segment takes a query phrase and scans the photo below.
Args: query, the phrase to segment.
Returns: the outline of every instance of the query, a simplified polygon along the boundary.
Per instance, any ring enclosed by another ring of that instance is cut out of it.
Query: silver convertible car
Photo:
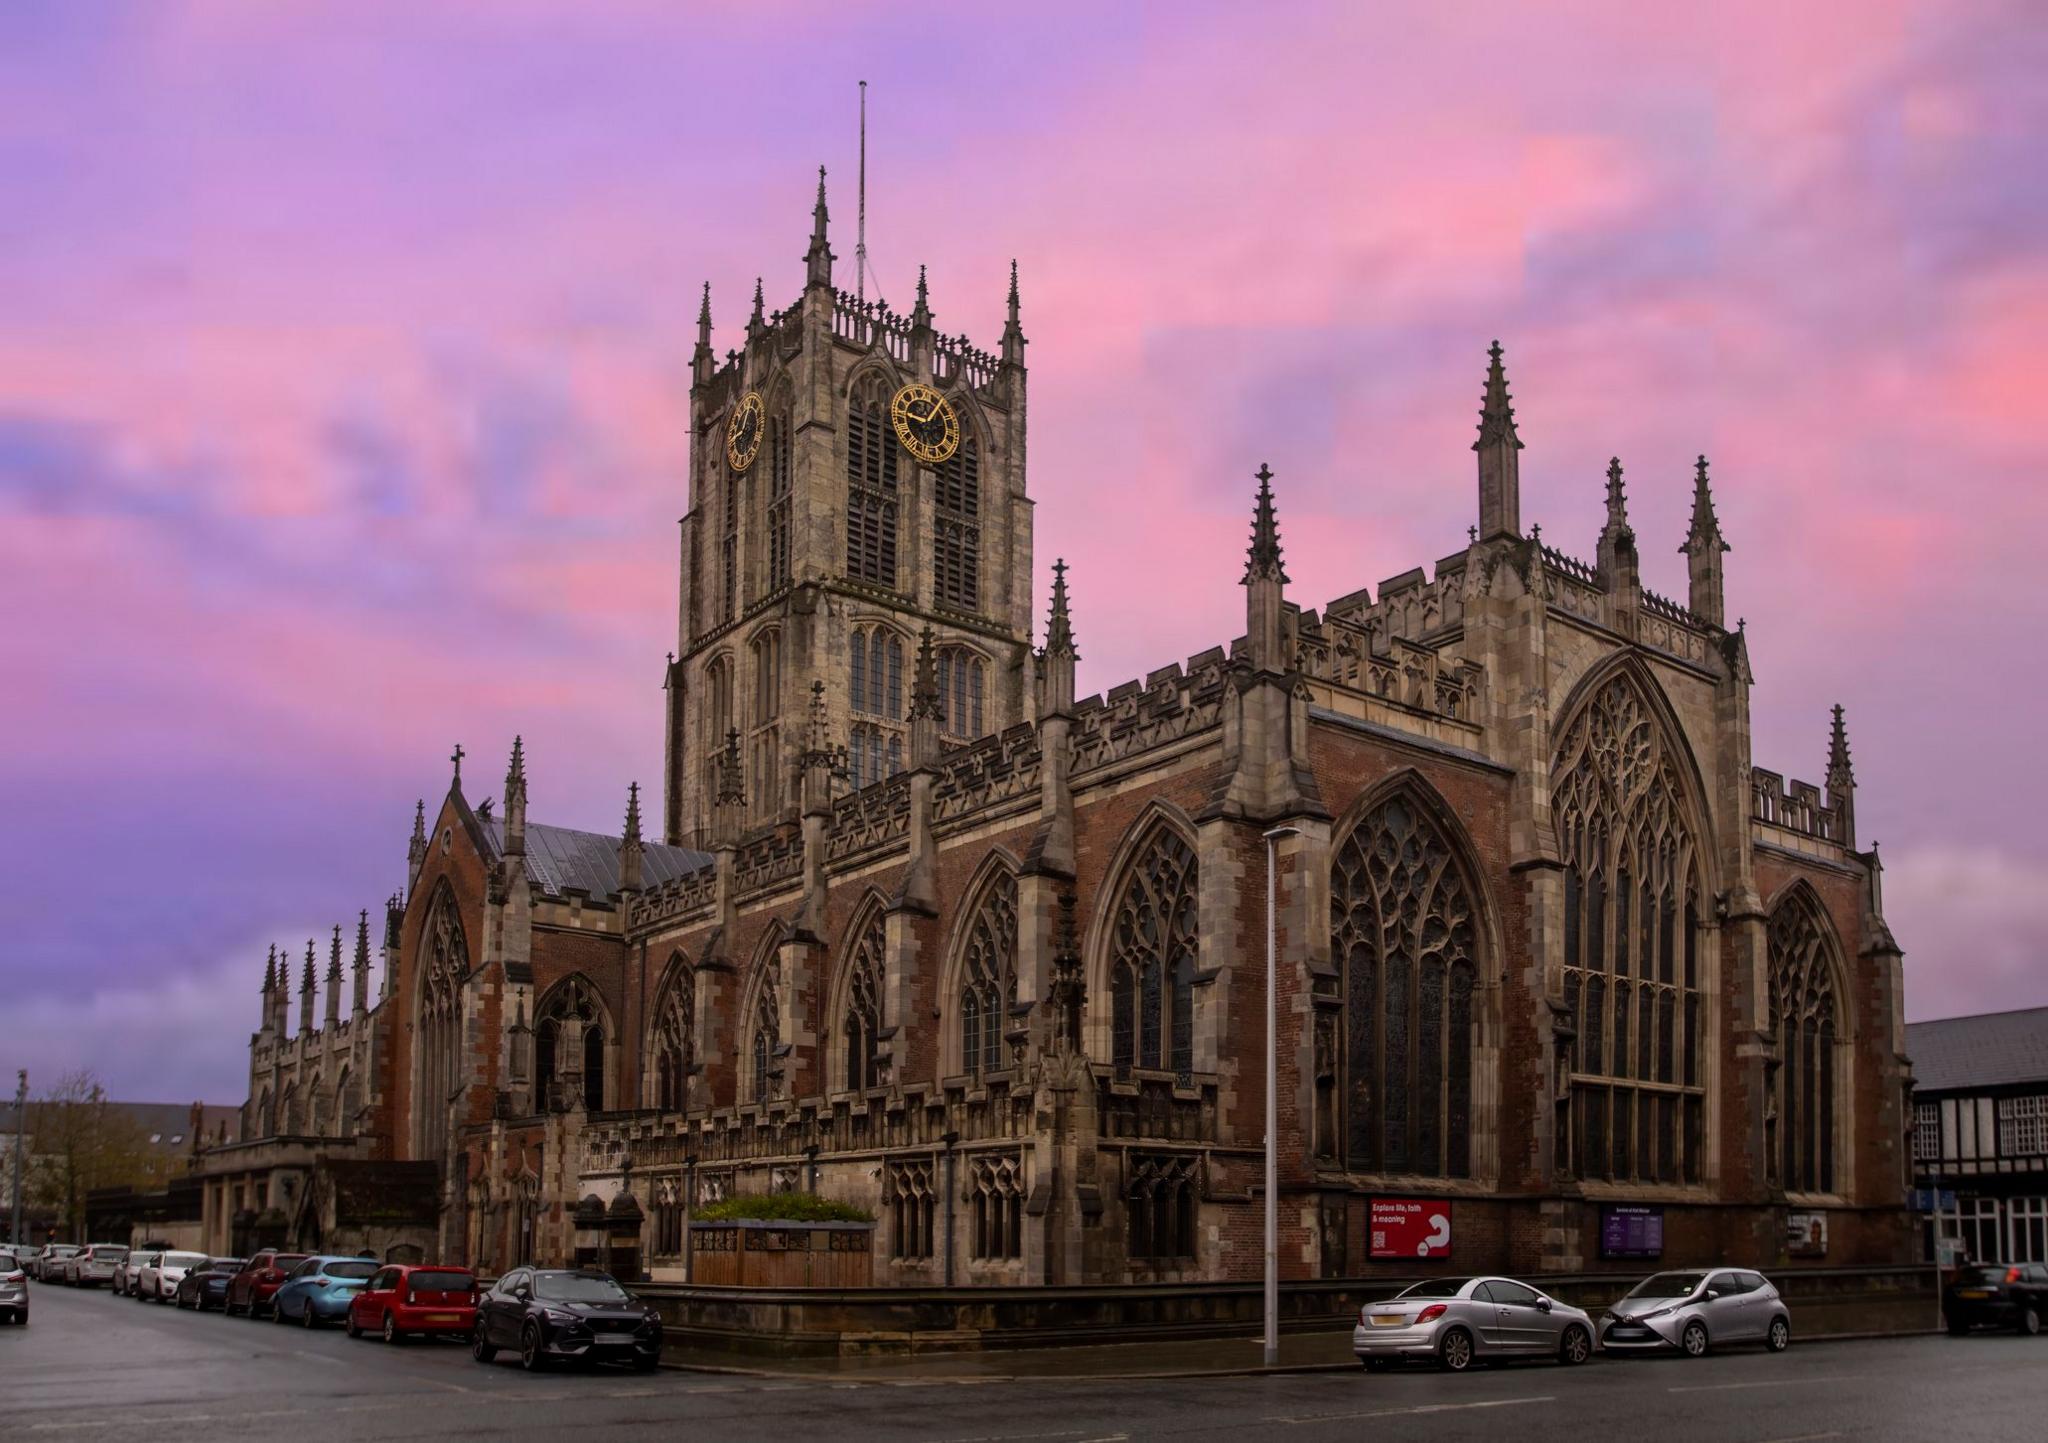
[[[1549,1357],[1568,1364],[1585,1363],[1594,1350],[1593,1322],[1585,1312],[1557,1301],[1520,1282],[1500,1277],[1443,1278],[1414,1285],[1391,1299],[1363,1305],[1353,1336],[1354,1352],[1368,1370],[1379,1370],[1405,1360],[1430,1360],[1449,1371],[1464,1371],[1476,1361],[1523,1357]]]
[[[1762,1343],[1772,1352],[1784,1351],[1790,1340],[1790,1312],[1775,1286],[1757,1272],[1738,1269],[1705,1269],[1659,1273],[1640,1283],[1602,1316],[1602,1349],[1618,1353],[1632,1351],[1675,1351],[1690,1357],[1703,1356],[1711,1346],[1740,1343]]]

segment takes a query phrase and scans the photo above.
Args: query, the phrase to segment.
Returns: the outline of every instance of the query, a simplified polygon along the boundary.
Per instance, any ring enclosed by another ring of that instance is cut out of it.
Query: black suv
[[[642,1372],[658,1366],[662,1340],[662,1324],[658,1310],[636,1298],[609,1275],[595,1270],[546,1270],[524,1267],[510,1270],[480,1299],[472,1353],[478,1362],[490,1362],[500,1349],[516,1350],[524,1367],[536,1372],[558,1359],[625,1362]]]
[[[2048,1266],[2040,1263],[2009,1264],[1985,1263],[1961,1266],[1943,1293],[1943,1309],[1948,1332],[1958,1336],[1981,1324],[2012,1328],[2026,1335],[2037,1334],[2048,1319]]]

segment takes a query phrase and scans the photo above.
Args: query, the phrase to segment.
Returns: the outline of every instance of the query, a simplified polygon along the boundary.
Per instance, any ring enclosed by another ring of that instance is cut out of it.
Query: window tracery
[[[842,1024],[845,1069],[843,1077],[847,1090],[867,1090],[881,1085],[880,1039],[882,986],[885,973],[886,931],[883,914],[876,908],[860,929],[851,951]]]
[[[885,1170],[884,1200],[889,1210],[891,1227],[891,1257],[910,1260],[929,1259],[933,1253],[933,1227],[935,1207],[934,1168],[929,1157],[889,1161]]]
[[[887,389],[879,377],[871,377],[849,398],[847,420],[847,576],[894,589],[897,583],[898,490],[898,448],[889,417]]]
[[[1199,1162],[1187,1154],[1129,1154],[1129,1177],[1125,1197],[1128,1257],[1136,1261],[1164,1262],[1196,1257],[1199,1182]]]
[[[987,665],[979,653],[964,647],[948,647],[939,649],[936,659],[942,731],[949,739],[973,740],[985,734],[985,696]]]
[[[1014,1154],[989,1154],[975,1157],[970,1164],[967,1188],[971,1231],[971,1257],[981,1260],[1012,1260],[1022,1257],[1022,1224],[1024,1193],[1021,1158]]]
[[[421,959],[416,1032],[418,1093],[414,1105],[414,1134],[418,1156],[435,1157],[445,1148],[448,1136],[449,1111],[458,1082],[461,987],[468,971],[468,953],[453,895],[444,886],[437,892],[421,935]]]
[[[1345,1153],[1352,1169],[1463,1178],[1470,1175],[1473,1058],[1477,1039],[1479,975],[1476,908],[1470,877],[1441,830],[1409,796],[1394,795],[1362,818],[1333,855],[1331,889],[1333,955],[1343,970],[1345,1009]]]
[[[569,1111],[579,1107],[589,1111],[602,1111],[606,1105],[606,1046],[608,1030],[603,1006],[588,982],[578,975],[561,982],[545,996],[536,1011],[536,1095],[546,1111]]]
[[[965,436],[950,458],[935,468],[933,559],[936,598],[942,603],[969,613],[979,609],[980,485],[978,446],[974,436]]]
[[[962,1071],[975,1077],[1004,1067],[1003,1037],[1010,1007],[1016,1000],[1017,882],[1007,873],[994,880],[985,893],[968,936],[959,1001],[962,1035]]]
[[[1115,911],[1111,940],[1112,1062],[1121,1073],[1135,1067],[1189,1073],[1193,1066],[1193,989],[1197,955],[1197,863],[1193,852],[1176,831],[1162,825],[1148,839],[1127,875]]]
[[[674,964],[657,1007],[654,1036],[655,1105],[663,1111],[682,1111],[687,1107],[688,1079],[694,1058],[694,972],[678,959]]]
[[[1773,1081],[1776,1138],[1769,1152],[1774,1181],[1787,1190],[1826,1193],[1836,1189],[1836,1078],[1841,1020],[1828,928],[1808,897],[1796,892],[1774,909],[1767,926],[1770,1018],[1777,1049]]]
[[[792,544],[792,485],[791,422],[788,406],[785,400],[768,419],[766,439],[767,463],[767,589],[772,591],[788,584],[791,578]]]
[[[748,1075],[752,1084],[750,1100],[759,1104],[773,1097],[776,1078],[774,1059],[780,1044],[779,1000],[779,960],[771,960],[759,985],[748,1043],[749,1053]]]

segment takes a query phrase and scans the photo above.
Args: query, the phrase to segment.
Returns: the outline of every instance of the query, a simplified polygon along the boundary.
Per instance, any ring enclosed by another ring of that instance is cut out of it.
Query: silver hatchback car
[[[1739,1343],[1761,1343],[1772,1352],[1785,1351],[1791,1338],[1789,1309],[1775,1287],[1758,1272],[1739,1269],[1713,1268],[1659,1273],[1641,1282],[1601,1317],[1601,1346],[1611,1352],[1676,1352],[1689,1357],[1703,1356],[1711,1347]]]
[[[1586,1363],[1595,1347],[1593,1322],[1585,1312],[1557,1301],[1521,1282],[1501,1277],[1442,1278],[1414,1285],[1391,1299],[1364,1304],[1353,1334],[1354,1352],[1368,1370],[1378,1370],[1406,1360],[1429,1360],[1449,1371],[1464,1371],[1476,1361],[1521,1357],[1550,1357],[1567,1364]]]

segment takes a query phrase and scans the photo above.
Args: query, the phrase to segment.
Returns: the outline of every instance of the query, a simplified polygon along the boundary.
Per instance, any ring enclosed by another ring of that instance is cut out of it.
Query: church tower
[[[692,366],[689,499],[681,527],[678,643],[668,671],[664,835],[669,844],[707,844],[714,808],[733,784],[724,754],[735,744],[742,764],[738,809],[749,829],[796,816],[798,755],[806,746],[813,682],[822,682],[829,740],[844,776],[834,794],[880,781],[910,766],[911,698],[919,639],[928,626],[934,641],[942,741],[952,745],[999,731],[1034,714],[1030,648],[1031,506],[1025,487],[1025,372],[1015,267],[999,354],[936,331],[922,268],[909,314],[835,289],[822,167],[800,295],[788,308],[767,312],[758,281],[741,347],[716,356],[707,287]]]

